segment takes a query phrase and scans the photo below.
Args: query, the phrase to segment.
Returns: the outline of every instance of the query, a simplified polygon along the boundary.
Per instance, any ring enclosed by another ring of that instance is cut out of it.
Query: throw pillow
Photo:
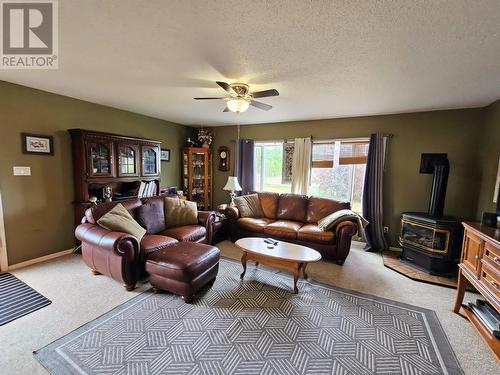
[[[105,214],[98,220],[97,219],[97,224],[106,229],[112,231],[117,231],[126,233],[130,234],[138,240],[139,244],[141,240],[146,233],[146,230],[137,223],[128,211],[122,204],[118,203],[118,204]]]
[[[194,225],[198,224],[198,214],[197,207],[196,203],[191,201],[183,200],[176,198],[165,197],[165,212],[166,226],[167,228],[176,227],[187,225]]]
[[[146,203],[136,208],[135,213],[138,223],[147,230],[147,234],[155,234],[163,231],[166,229],[165,220],[165,215],[164,210],[161,204]]]
[[[251,195],[246,195],[234,198],[235,205],[237,207],[241,217],[259,218],[263,218],[264,214],[262,208],[258,194],[249,194]]]
[[[318,227],[324,231],[331,230],[335,228],[337,224],[343,221],[352,221],[358,224],[359,228],[358,229],[364,228],[368,225],[368,221],[365,220],[362,216],[351,210],[345,209],[344,210],[340,210],[333,213],[325,217],[318,221]]]

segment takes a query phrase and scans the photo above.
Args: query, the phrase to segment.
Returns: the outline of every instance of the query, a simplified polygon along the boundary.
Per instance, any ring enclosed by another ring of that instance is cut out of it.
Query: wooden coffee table
[[[244,278],[246,271],[247,261],[252,260],[265,265],[293,273],[294,279],[294,294],[298,293],[297,281],[302,271],[304,278],[307,278],[306,267],[308,263],[320,261],[321,257],[320,253],[315,250],[308,247],[281,241],[272,249],[268,248],[268,244],[264,242],[264,238],[252,237],[239,239],[235,242],[236,246],[242,250],[243,254],[241,258],[241,262],[243,266],[243,271],[240,276],[240,280]]]

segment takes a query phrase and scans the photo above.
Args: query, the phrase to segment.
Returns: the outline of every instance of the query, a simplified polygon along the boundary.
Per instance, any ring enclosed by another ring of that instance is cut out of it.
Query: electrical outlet
[[[388,226],[384,226],[383,228],[383,232],[387,234],[388,232],[389,234],[389,227]]]

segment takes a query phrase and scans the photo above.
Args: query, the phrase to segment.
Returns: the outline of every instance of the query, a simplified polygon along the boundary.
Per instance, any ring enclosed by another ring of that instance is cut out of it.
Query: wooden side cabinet
[[[500,313],[500,230],[493,228],[481,226],[480,223],[463,223],[464,229],[464,237],[458,278],[457,293],[455,303],[453,310],[456,313],[462,312],[474,326],[499,360],[500,360],[500,339],[498,339],[490,333],[480,320],[468,306],[463,304],[463,299],[467,285],[470,284]]]

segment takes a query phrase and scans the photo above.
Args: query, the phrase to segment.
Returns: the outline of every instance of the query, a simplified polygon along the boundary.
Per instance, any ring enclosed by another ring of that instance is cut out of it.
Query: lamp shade
[[[237,177],[231,176],[229,176],[226,184],[223,188],[223,190],[230,191],[241,191],[242,189],[238,182]]]
[[[241,98],[233,98],[235,99],[228,100],[226,104],[229,110],[233,112],[239,113],[244,112],[248,109],[250,104],[249,101]]]

